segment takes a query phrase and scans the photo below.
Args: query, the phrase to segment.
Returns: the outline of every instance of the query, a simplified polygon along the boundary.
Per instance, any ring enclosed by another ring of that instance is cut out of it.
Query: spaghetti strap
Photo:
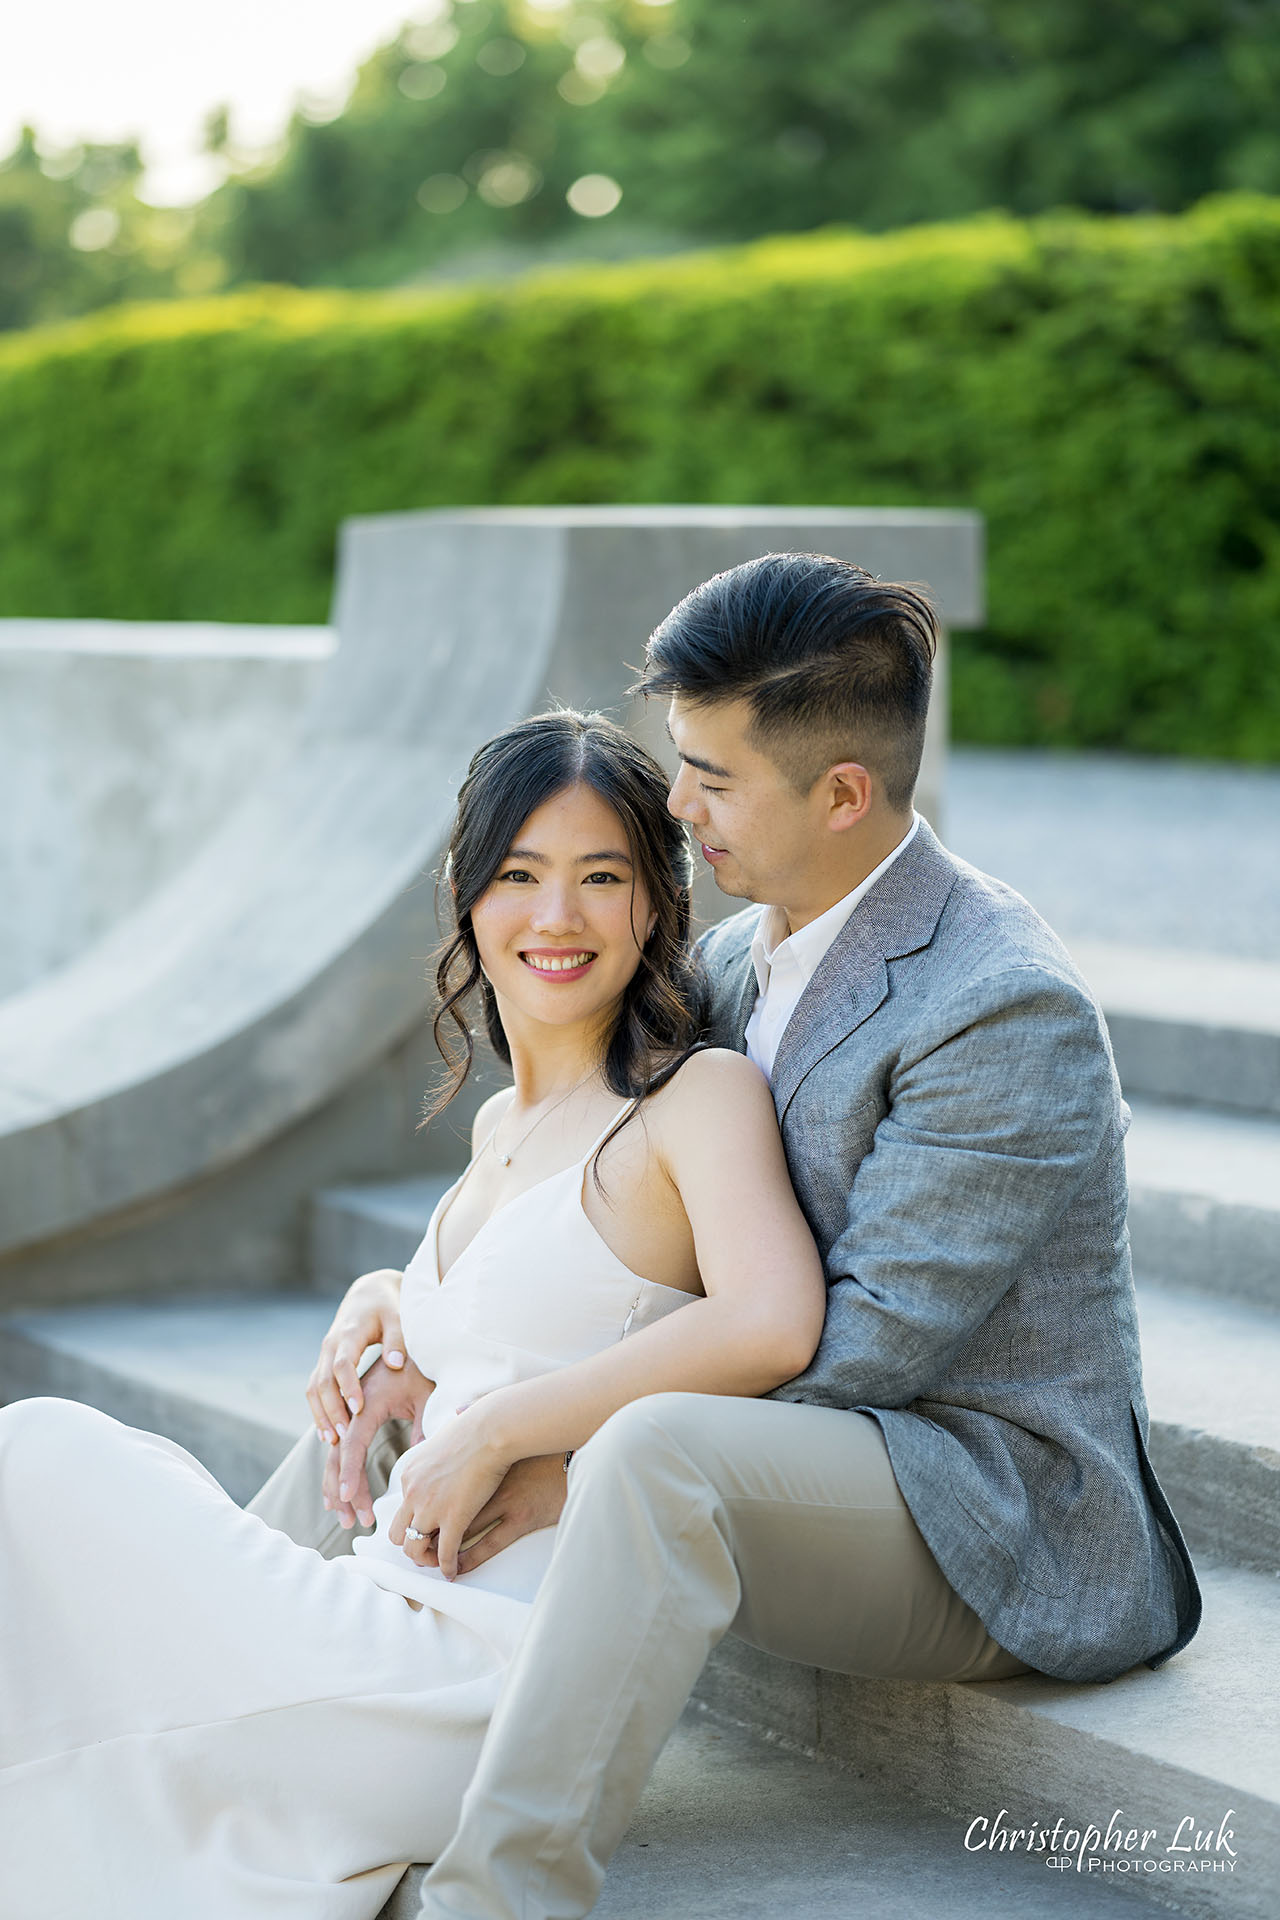
[[[577,1164],[585,1167],[624,1118],[640,1104],[645,1095],[641,1094],[630,1099],[615,1113],[609,1122]]]

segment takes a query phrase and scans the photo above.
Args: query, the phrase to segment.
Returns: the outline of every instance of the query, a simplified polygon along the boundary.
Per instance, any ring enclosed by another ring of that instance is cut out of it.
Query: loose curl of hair
[[[436,900],[452,927],[436,954],[434,1040],[449,1073],[419,1125],[425,1126],[455,1098],[470,1077],[476,1048],[465,1005],[478,990],[489,1044],[507,1066],[512,1059],[493,988],[482,972],[471,911],[493,882],[531,812],[578,783],[589,787],[620,817],[633,865],[632,924],[641,954],[607,1034],[601,1066],[606,1085],[619,1096],[635,1098],[656,1091],[700,1044],[705,1022],[705,983],[700,961],[689,945],[693,862],[684,830],[667,810],[668,781],[660,764],[619,726],[598,713],[585,714],[565,709],[534,716],[504,731],[477,750],[459,792],[456,815]],[[635,928],[635,883],[642,882],[656,919],[651,935],[643,942]]]

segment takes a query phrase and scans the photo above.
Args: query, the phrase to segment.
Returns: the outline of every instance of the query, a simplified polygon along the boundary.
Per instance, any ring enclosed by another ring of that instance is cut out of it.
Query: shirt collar
[[[796,933],[788,934],[785,913],[776,904],[767,907],[757,924],[751,948],[751,956],[761,996],[767,991],[773,967],[789,961],[797,967],[806,986],[855,908],[916,836],[921,816],[913,811],[911,826],[896,847],[856,887]]]

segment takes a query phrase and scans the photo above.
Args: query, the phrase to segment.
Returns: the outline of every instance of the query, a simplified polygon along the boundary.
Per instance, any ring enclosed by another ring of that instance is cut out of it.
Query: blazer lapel
[[[736,996],[728,1017],[728,1031],[726,1037],[728,1043],[738,1051],[746,1053],[746,1029],[758,995],[758,981],[749,948],[737,986]]]
[[[801,1082],[816,1063],[874,1014],[889,993],[886,961],[917,950],[930,942],[956,877],[956,865],[923,819],[913,841],[857,906],[807,984],[781,1038],[773,1067],[772,1090],[780,1124]]]
[[[781,1037],[774,1062],[771,1083],[779,1123],[803,1079],[819,1060],[879,1009],[889,991],[885,957],[859,917],[863,903],[859,904],[806,986]]]
[[[712,928],[698,944],[710,950],[705,956],[710,972],[711,1000],[707,1039],[713,1044],[745,1053],[745,1030],[758,994],[758,983],[751,957],[751,947],[757,916],[743,925],[732,922]]]

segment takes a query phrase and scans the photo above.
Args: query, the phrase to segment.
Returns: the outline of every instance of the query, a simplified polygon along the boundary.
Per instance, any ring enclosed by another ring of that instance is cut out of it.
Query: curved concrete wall
[[[798,546],[854,558],[884,576],[928,580],[950,625],[981,619],[981,526],[975,515],[913,511],[608,508],[497,510],[383,516],[349,523],[343,532],[335,615],[341,645],[302,719],[293,756],[263,779],[190,864],[75,962],[0,1006],[0,1256],[71,1239],[232,1167],[306,1120],[421,1032],[428,999],[423,966],[436,938],[430,878],[448,826],[455,788],[475,743],[552,699],[615,705],[652,625],[698,580],[760,552]],[[345,1171],[320,1158],[315,1183]]]
[[[262,773],[290,753],[301,709],[334,650],[335,637],[327,628],[243,628],[198,624],[2,620],[0,632],[0,1000],[71,960],[178,871]]]

